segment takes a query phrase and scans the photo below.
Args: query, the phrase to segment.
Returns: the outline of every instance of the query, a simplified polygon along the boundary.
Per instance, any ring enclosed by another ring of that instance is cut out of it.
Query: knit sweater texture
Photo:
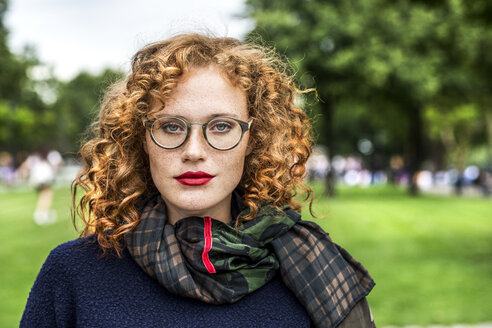
[[[31,291],[19,327],[210,327],[219,328],[234,327],[290,327],[301,328],[310,326],[310,320],[303,307],[282,281],[279,274],[271,281],[261,288],[233,304],[215,305],[173,295],[166,291],[159,283],[144,272],[134,261],[125,248],[121,259],[111,254],[103,257],[94,235],[61,244],[50,253],[36,279]]]

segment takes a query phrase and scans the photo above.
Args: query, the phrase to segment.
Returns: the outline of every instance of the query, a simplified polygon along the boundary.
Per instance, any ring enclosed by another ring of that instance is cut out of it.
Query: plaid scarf
[[[268,205],[262,206],[254,220],[239,222],[238,229],[234,228],[234,223],[227,224],[209,217],[188,217],[177,222],[174,226],[166,223],[166,211],[164,202],[158,194],[145,202],[141,208],[141,221],[137,227],[125,236],[128,250],[138,265],[171,293],[201,300],[208,303],[221,304],[234,302],[264,285],[280,270],[284,282],[306,309],[315,327],[336,327],[359,301],[368,294],[375,284],[365,268],[342,248],[331,241],[328,235],[316,223],[300,220],[300,214],[286,207],[278,208]],[[232,213],[243,205],[236,190],[233,194]]]

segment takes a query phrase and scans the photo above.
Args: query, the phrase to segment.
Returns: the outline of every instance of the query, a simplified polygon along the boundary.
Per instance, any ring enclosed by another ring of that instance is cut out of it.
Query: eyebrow
[[[239,116],[233,113],[215,113],[217,114],[212,114],[206,117],[209,118],[206,120],[210,120],[217,117],[229,117],[238,119],[242,119]],[[186,120],[189,121],[189,119],[183,116],[179,115],[173,115],[164,114],[160,115],[156,115],[159,117],[167,116],[171,116],[181,118]]]
[[[209,116],[209,118],[222,117],[222,116],[231,117],[239,119],[239,116],[233,113],[216,113],[218,114],[213,114]]]

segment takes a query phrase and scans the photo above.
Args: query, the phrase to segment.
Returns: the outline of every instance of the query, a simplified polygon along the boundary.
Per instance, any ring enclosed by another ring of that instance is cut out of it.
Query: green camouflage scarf
[[[298,213],[286,207],[279,209],[268,205],[261,208],[253,220],[240,223],[237,230],[232,224],[227,224],[209,217],[188,217],[177,222],[174,226],[166,223],[166,209],[162,199],[159,195],[148,200],[141,208],[141,222],[136,228],[125,236],[128,250],[140,267],[173,294],[201,300],[208,303],[221,304],[235,302],[269,282],[279,270],[285,283],[306,309],[315,327],[336,327],[360,300],[367,295],[374,286],[374,282],[364,267],[339,246],[333,243],[327,234],[315,223],[301,220]],[[241,202],[236,193],[232,201]],[[241,204],[233,204],[233,208],[240,208]]]

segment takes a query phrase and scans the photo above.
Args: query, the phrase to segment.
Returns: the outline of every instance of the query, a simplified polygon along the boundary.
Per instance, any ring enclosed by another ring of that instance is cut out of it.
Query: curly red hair
[[[296,96],[305,92],[297,88],[291,75],[287,74],[287,65],[280,60],[273,51],[260,46],[241,42],[232,38],[216,38],[198,34],[184,34],[146,46],[133,57],[131,71],[126,79],[113,85],[106,94],[100,110],[99,119],[92,127],[92,136],[82,147],[80,153],[85,166],[73,183],[73,221],[78,216],[83,222],[82,236],[96,232],[98,242],[105,251],[112,248],[119,254],[124,245],[123,236],[138,225],[140,218],[135,206],[137,202],[151,192],[156,192],[150,173],[148,157],[143,147],[145,129],[142,122],[151,116],[158,106],[151,106],[156,101],[164,103],[176,86],[180,76],[195,67],[215,65],[221,69],[235,86],[246,91],[249,115],[254,121],[249,133],[254,145],[251,153],[246,157],[244,171],[240,184],[245,190],[244,203],[250,210],[249,215],[241,219],[248,220],[254,218],[263,202],[269,202],[276,206],[288,205],[299,212],[301,206],[294,198],[299,190],[305,194],[305,202],[312,196],[310,188],[303,182],[306,162],[311,153],[311,125],[305,112],[294,104]],[[77,188],[82,188],[86,193],[77,201]]]

